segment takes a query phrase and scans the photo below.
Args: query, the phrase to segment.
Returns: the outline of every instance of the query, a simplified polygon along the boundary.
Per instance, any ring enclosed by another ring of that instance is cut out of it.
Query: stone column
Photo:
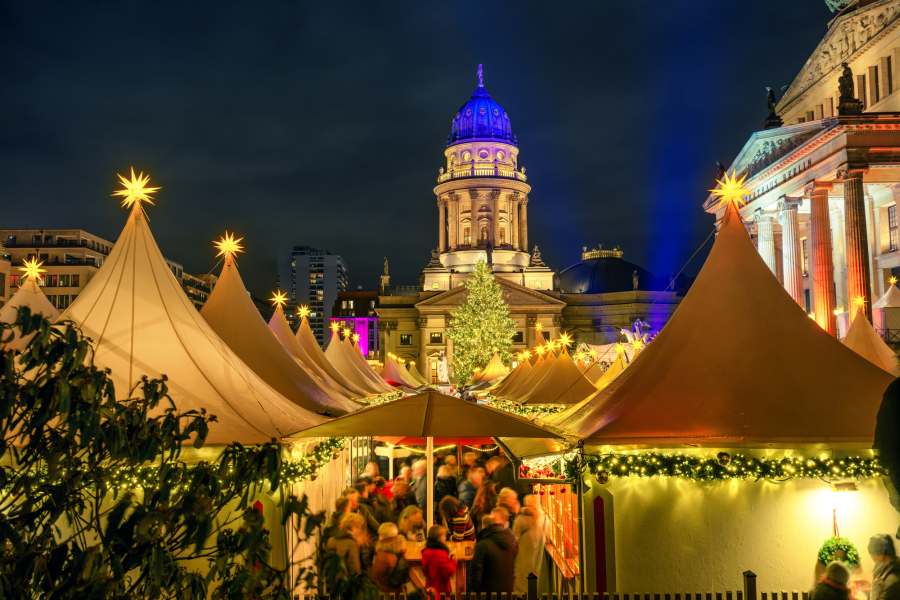
[[[851,324],[860,307],[864,310],[867,317],[871,322],[871,299],[869,253],[866,225],[866,211],[863,181],[863,171],[859,169],[841,171],[838,175],[844,182],[844,201],[847,271],[848,307],[849,321]]]
[[[491,248],[496,248],[499,242],[499,190],[491,190],[490,195],[491,219],[489,233],[489,240]]]
[[[458,223],[458,198],[455,194],[451,194],[448,205],[449,221],[449,251],[455,251],[459,242]]]
[[[446,209],[447,211],[446,203],[440,198],[437,203],[439,214],[439,252],[446,252]]]
[[[813,285],[813,304],[815,319],[820,326],[831,335],[836,335],[837,330],[834,313],[835,299],[828,197],[830,186],[816,182],[808,186],[807,193],[811,200],[810,238],[811,242]]]
[[[799,199],[784,197],[780,203],[782,235],[782,256],[784,287],[789,294],[800,306],[804,306],[801,260],[798,211],[800,203]]]
[[[760,210],[756,210],[755,219],[757,226],[757,246],[758,252],[772,273],[777,276],[777,268],[775,250],[774,219]]]
[[[520,205],[521,212],[520,217],[520,242],[522,250],[527,252],[529,247],[528,242],[527,210],[527,198],[522,198]]]
[[[847,312],[848,301],[847,294],[847,275],[845,254],[846,239],[845,235],[843,198],[831,198],[829,202],[830,210],[830,224],[832,235],[833,267],[835,287],[835,303],[840,312]]]
[[[519,205],[517,197],[514,194],[509,200],[511,219],[512,219],[510,229],[511,242],[514,249],[520,249],[519,244],[519,220],[518,216],[519,210]]]

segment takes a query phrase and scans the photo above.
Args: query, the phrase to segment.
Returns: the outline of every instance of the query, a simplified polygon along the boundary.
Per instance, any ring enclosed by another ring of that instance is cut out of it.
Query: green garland
[[[488,396],[488,404],[498,409],[521,416],[528,418],[536,418],[551,415],[562,411],[569,407],[565,405],[524,405],[491,396]]]
[[[859,566],[860,562],[860,556],[857,548],[849,539],[835,536],[826,540],[818,552],[818,560],[823,565],[828,565],[831,561],[839,560],[854,568]],[[843,556],[837,556],[839,552],[843,553]]]
[[[799,478],[815,478],[824,480],[851,479],[858,480],[884,476],[887,470],[874,458],[858,456],[817,458],[797,456],[768,457],[758,458],[742,454],[719,453],[715,456],[703,456],[674,453],[644,452],[640,453],[615,453],[583,456],[584,468],[601,483],[606,483],[612,477],[651,477],[658,476],[683,478],[695,481],[716,481],[736,479],[783,481]],[[577,456],[566,462],[566,475],[570,478],[578,477],[579,470]]]

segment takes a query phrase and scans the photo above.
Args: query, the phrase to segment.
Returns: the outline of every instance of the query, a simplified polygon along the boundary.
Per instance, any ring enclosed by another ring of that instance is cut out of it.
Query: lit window
[[[430,343],[433,344],[442,344],[443,340],[442,339],[442,333],[440,332],[431,332],[430,335]]]
[[[523,343],[524,341],[524,334],[522,331],[518,331],[513,335],[512,342],[515,343]]]
[[[898,227],[896,205],[892,205],[888,207],[888,218],[889,240],[889,251],[896,251],[900,245],[900,239],[898,239]]]
[[[809,272],[809,247],[808,238],[801,238],[801,266],[802,272],[806,277]]]
[[[400,346],[412,346],[412,334],[408,333],[400,334]]]

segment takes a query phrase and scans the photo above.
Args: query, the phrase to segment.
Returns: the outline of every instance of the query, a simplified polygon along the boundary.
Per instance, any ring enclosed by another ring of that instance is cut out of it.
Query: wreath
[[[826,540],[818,551],[818,560],[822,565],[826,565],[836,560],[843,562],[854,568],[858,567],[860,563],[860,558],[858,550],[854,544],[847,538],[834,536]]]

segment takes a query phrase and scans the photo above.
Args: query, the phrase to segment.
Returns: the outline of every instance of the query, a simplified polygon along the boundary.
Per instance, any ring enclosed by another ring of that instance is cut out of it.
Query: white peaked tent
[[[507,376],[510,372],[509,368],[505,366],[497,353],[494,353],[487,365],[473,377],[473,383],[490,383],[495,382]]]
[[[284,314],[282,307],[278,304],[268,324],[269,328],[288,352],[302,363],[308,370],[312,371],[329,384],[329,387],[338,389],[346,396],[352,398],[364,397],[372,394],[372,392],[362,387],[356,386],[344,378],[327,360],[316,343],[308,350],[300,344],[299,340],[292,330]],[[309,328],[306,318],[302,317],[301,325]]]
[[[864,311],[859,311],[853,321],[846,336],[842,341],[846,346],[873,364],[896,376],[900,375],[900,368],[896,354],[879,336],[866,317]]]
[[[361,369],[352,356],[344,352],[345,346],[341,345],[339,333],[333,332],[331,341],[324,353],[326,359],[345,379],[358,386],[363,387],[374,394],[386,393],[391,390],[390,386],[380,380],[374,372],[370,374]],[[302,323],[296,334],[305,348],[313,344],[318,346],[309,327]]]
[[[525,404],[564,404],[568,405],[576,404],[596,392],[596,388],[585,377],[575,364],[568,352],[564,349],[552,362],[545,375],[530,388],[513,400]]]
[[[111,369],[118,396],[124,399],[143,374],[152,377],[167,375],[170,394],[179,410],[204,409],[218,418],[212,425],[206,442],[212,444],[241,443],[261,443],[322,422],[324,418],[298,406],[277,392],[248,367],[209,326],[186,296],[162,255],[148,226],[146,215],[138,202],[133,207],[124,228],[104,264],[60,318],[73,320],[95,344],[95,364]]]
[[[873,324],[878,328],[884,330],[896,330],[900,329],[900,291],[895,284],[891,284],[883,296],[872,305],[873,311]]]
[[[661,332],[615,380],[561,424],[589,444],[697,444],[738,445],[769,444],[790,445],[815,443],[871,445],[877,410],[892,376],[857,355],[822,330],[786,293],[756,252],[735,208],[729,205],[711,252],[693,285]]]
[[[16,322],[19,307],[28,307],[32,314],[41,314],[50,321],[54,321],[58,316],[58,311],[49,301],[40,288],[35,277],[24,277],[18,290],[0,310],[0,322],[10,324]],[[2,347],[10,349],[23,349],[27,344],[31,336],[21,337],[16,335],[4,344],[0,343]],[[4,336],[9,336],[11,332],[6,332]]]
[[[419,371],[415,363],[410,361],[406,366],[409,374],[418,382],[420,386],[425,386],[430,384],[425,378]]]
[[[497,396],[510,401],[516,401],[517,398],[525,394],[535,386],[545,375],[556,359],[554,351],[550,351],[545,354],[538,357],[532,368],[513,384],[505,388],[502,394]]]
[[[415,380],[405,367],[399,364],[392,355],[388,354],[385,358],[384,367],[382,373],[382,377],[390,384],[409,387],[414,389],[420,387],[422,384]]]
[[[490,391],[493,396],[498,397],[503,396],[506,391],[513,388],[517,382],[527,377],[531,372],[533,368],[529,358],[521,361],[514,370],[502,380],[495,385]]]
[[[357,342],[352,341],[348,338],[344,338],[341,347],[342,351],[346,353],[348,358],[364,376],[378,386],[388,391],[394,391],[372,367],[363,356]]]
[[[335,390],[328,389],[326,383],[306,370],[299,361],[288,353],[268,327],[251,299],[240,275],[234,256],[230,253],[225,256],[221,273],[200,313],[213,329],[246,364],[281,394],[303,408],[315,412],[327,412],[335,415],[349,413],[360,407]]]

